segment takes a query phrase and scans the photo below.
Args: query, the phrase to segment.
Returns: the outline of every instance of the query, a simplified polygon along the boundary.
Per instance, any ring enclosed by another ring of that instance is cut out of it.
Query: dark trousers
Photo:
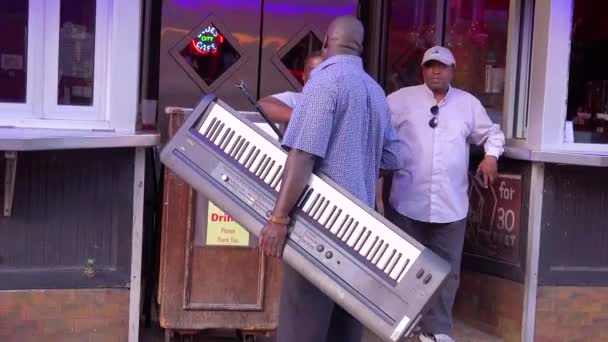
[[[452,270],[444,285],[435,298],[428,311],[421,320],[421,324],[422,332],[437,334],[449,334],[453,325],[452,311],[454,302],[459,284],[462,253],[466,224],[466,219],[450,223],[441,224],[416,221],[400,214],[388,205],[387,218],[409,235],[430,249],[435,253],[450,263]]]
[[[284,263],[284,273],[283,286],[280,304],[280,311],[276,342],[360,342],[362,335],[362,325],[354,318],[288,265]]]

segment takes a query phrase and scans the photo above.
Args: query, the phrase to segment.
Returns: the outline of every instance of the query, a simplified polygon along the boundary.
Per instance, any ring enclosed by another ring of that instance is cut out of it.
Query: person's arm
[[[384,216],[385,212],[384,195],[384,182],[385,178],[392,176],[393,173],[401,167],[399,139],[397,132],[394,127],[393,111],[389,110],[391,118],[388,122],[385,132],[381,161],[381,166],[379,172],[379,177],[376,186],[376,207],[378,212]]]
[[[499,125],[493,123],[489,117],[483,105],[477,99],[473,103],[473,127],[468,140],[477,145],[484,145],[485,156],[478,166],[476,173],[483,178],[484,187],[488,187],[496,178],[498,174],[497,161],[500,156],[504,151],[505,137]]]
[[[291,214],[304,188],[311,176],[316,160],[324,158],[328,147],[333,128],[333,121],[337,100],[337,91],[335,83],[318,76],[308,82],[304,89],[301,101],[297,102],[283,140],[283,145],[289,150],[284,173],[281,180],[281,186],[277,200],[271,212],[272,216],[264,226],[260,235],[259,246],[267,256],[281,257],[287,237],[287,232]]]
[[[273,217],[280,218],[288,218],[290,214],[312,174],[316,157],[313,155],[297,149],[291,149],[288,154],[285,165],[285,170],[282,179],[281,186],[275,206],[272,212]],[[287,223],[275,222],[271,219],[265,226],[260,237],[260,246],[268,256],[281,257],[283,248],[287,237]]]
[[[384,177],[385,176],[381,175],[376,182],[375,201],[376,210],[380,215],[385,216],[385,208],[383,199],[384,191],[383,192],[384,184]]]
[[[263,98],[258,101],[261,107],[271,120],[282,123],[286,123],[290,120],[293,110],[293,109],[281,101],[276,98],[272,96],[268,96]]]

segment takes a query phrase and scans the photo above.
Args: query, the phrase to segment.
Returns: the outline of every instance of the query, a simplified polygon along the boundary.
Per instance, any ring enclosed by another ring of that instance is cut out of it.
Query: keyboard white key
[[[378,236],[374,236],[370,235],[366,240],[359,252],[362,256],[367,257],[368,254],[372,248],[378,240]]]
[[[327,228],[328,225],[331,218],[334,217],[338,210],[336,205],[330,203],[329,202],[328,207],[319,220],[319,221],[323,226]]]
[[[385,271],[385,269],[391,259],[397,254],[395,249],[392,248],[387,245],[387,247],[381,258],[378,260],[377,265],[381,270]]]
[[[342,209],[339,209],[336,205],[336,209],[331,216],[325,226],[327,228],[331,230],[335,225],[339,224],[339,220],[342,215]]]
[[[401,276],[404,270],[404,267],[409,266],[409,259],[404,255],[402,255],[402,256],[395,266],[390,275],[390,277],[396,280]]]
[[[347,240],[347,245],[354,248],[356,243],[360,239],[363,232],[366,231],[366,228],[361,225],[359,225]]]
[[[346,225],[349,224],[349,220],[352,221],[352,218],[347,214],[342,214],[341,216],[332,227],[330,230],[331,233],[335,235],[336,234]]]

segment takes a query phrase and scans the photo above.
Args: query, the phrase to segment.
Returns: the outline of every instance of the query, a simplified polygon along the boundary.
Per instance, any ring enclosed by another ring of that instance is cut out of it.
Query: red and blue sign
[[[195,53],[202,55],[217,54],[219,48],[224,42],[224,38],[222,34],[211,24],[198,34],[196,38],[192,40],[191,45]]]

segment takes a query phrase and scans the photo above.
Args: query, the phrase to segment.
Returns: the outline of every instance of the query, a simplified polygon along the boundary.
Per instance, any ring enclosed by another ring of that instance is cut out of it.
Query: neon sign
[[[193,49],[197,54],[204,55],[213,54],[217,54],[219,48],[224,42],[224,36],[211,24],[198,34],[196,38],[192,40],[191,45]]]

